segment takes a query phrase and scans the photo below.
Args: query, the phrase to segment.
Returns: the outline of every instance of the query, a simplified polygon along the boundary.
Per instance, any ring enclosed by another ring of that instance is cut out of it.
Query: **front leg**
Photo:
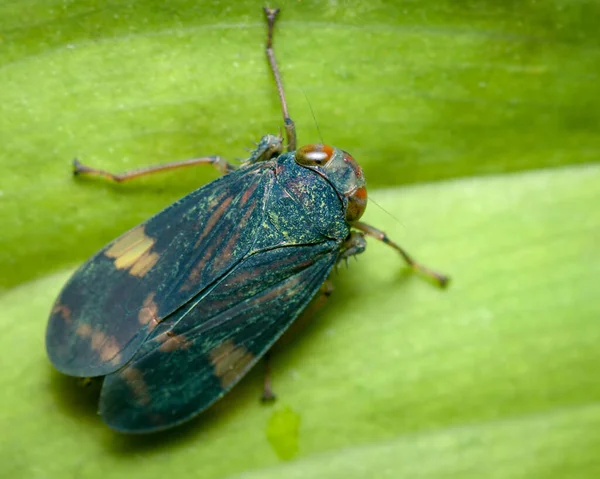
[[[348,257],[355,256],[364,252],[366,248],[365,234],[361,232],[352,231],[346,239],[338,256],[338,263],[343,260],[347,263]]]
[[[74,175],[91,176],[101,177],[114,182],[119,183],[131,180],[136,178],[166,171],[200,165],[208,165],[212,166],[224,175],[233,171],[240,167],[232,164],[220,156],[208,156],[185,160],[177,161],[135,169],[121,173],[113,173],[84,165],[76,159],[73,162],[73,171]],[[279,155],[283,150],[282,137],[274,135],[265,135],[261,139],[252,152],[250,156],[244,163],[249,164],[268,160]]]
[[[362,231],[363,236],[366,235],[374,238],[384,243],[398,251],[410,268],[417,273],[433,282],[442,288],[445,288],[451,279],[447,276],[437,272],[415,261],[410,254],[387,236],[384,232],[362,222],[357,221],[352,223],[352,227],[353,227]]]

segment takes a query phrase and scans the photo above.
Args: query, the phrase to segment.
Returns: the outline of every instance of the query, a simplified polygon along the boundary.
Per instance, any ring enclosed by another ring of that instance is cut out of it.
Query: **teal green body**
[[[294,152],[279,155],[280,147],[269,150],[267,154],[257,153],[242,167],[196,190],[106,246],[77,270],[60,294],[51,313],[46,336],[47,353],[54,366],[65,374],[83,377],[105,376],[100,397],[100,414],[109,427],[126,432],[150,432],[174,426],[200,413],[233,387],[284,332],[317,293],[338,259],[364,251],[364,240],[350,231],[351,222],[359,218],[367,202],[362,170],[346,152],[324,145],[308,145]]]

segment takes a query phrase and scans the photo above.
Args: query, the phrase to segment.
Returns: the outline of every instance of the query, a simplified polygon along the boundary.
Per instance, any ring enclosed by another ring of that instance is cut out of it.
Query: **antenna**
[[[321,143],[324,144],[323,136],[322,135],[317,121],[314,112],[312,105],[304,89],[301,86],[301,89],[309,106],[310,111],[314,121]]]

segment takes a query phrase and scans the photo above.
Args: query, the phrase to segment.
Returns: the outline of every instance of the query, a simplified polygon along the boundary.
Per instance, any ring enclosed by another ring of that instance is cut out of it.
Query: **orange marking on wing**
[[[249,208],[240,221],[235,230],[231,232],[231,235],[223,248],[215,259],[212,266],[212,271],[215,272],[221,270],[227,263],[233,255],[235,247],[238,242],[243,230],[247,224],[251,215],[254,212],[254,208]]]
[[[243,229],[247,224],[251,216],[254,212],[255,211],[255,207],[250,207],[252,208],[248,208],[248,209],[240,221],[239,225],[237,226],[241,229]]]
[[[203,230],[201,234],[198,238],[194,246],[194,249],[198,247],[206,237],[215,225],[223,215],[225,211],[232,201],[232,197],[227,197],[215,210],[211,215],[204,225]]]
[[[226,286],[229,288],[233,286],[238,286],[246,283],[250,280],[255,278],[258,274],[253,270],[243,270],[241,271],[236,271],[233,277],[228,277],[226,281],[227,281]]]
[[[180,287],[179,291],[181,292],[191,290],[193,286],[197,284],[208,260],[213,256],[214,251],[218,243],[214,242],[208,246],[204,253],[204,254],[192,269],[185,283]]]
[[[241,229],[237,229],[231,233],[231,235],[225,244],[221,248],[217,255],[213,261],[211,269],[213,273],[220,271],[230,261],[232,256],[235,249],[235,246],[238,241],[241,234]]]
[[[138,369],[130,367],[125,367],[119,374],[121,378],[125,381],[132,391],[137,401],[141,405],[147,405],[150,401],[150,397],[147,386],[144,380],[142,373]]]
[[[256,189],[258,185],[257,183],[253,183],[243,194],[241,200],[238,205],[238,207],[244,206],[250,198]]]
[[[146,297],[140,310],[138,314],[138,322],[143,325],[147,325],[150,332],[159,324],[158,316],[157,318],[158,310],[158,306],[154,300],[155,292],[152,292]]]
[[[94,330],[91,335],[91,345],[92,349],[96,351],[100,351],[101,347],[102,347],[106,340],[106,336],[103,332]]]
[[[156,337],[157,341],[162,343],[158,349],[162,352],[171,352],[180,349],[187,349],[191,346],[191,342],[183,335],[177,335],[169,331],[161,334]]]
[[[121,360],[120,356],[121,346],[117,343],[116,338],[111,336],[112,337],[107,337],[101,348],[99,352],[102,360],[111,362],[116,365]]]
[[[53,307],[52,314],[59,314],[62,319],[66,321],[64,322],[71,323],[72,321],[71,316],[72,312],[70,308],[64,304],[58,303]]]
[[[143,277],[156,263],[160,257],[159,253],[154,252],[150,253],[146,251],[132,266],[129,272],[133,275],[139,277]]]
[[[107,362],[109,361],[116,364],[120,361],[120,355],[121,347],[114,336],[108,336],[101,331],[95,329],[90,325],[85,323],[77,326],[75,333],[82,338],[89,339],[91,349],[97,353],[103,361]]]
[[[219,193],[221,194],[216,194],[213,196],[211,198],[208,205],[208,208],[211,209],[213,208],[223,201],[223,199],[226,195],[226,193]]]
[[[92,332],[92,328],[89,324],[85,323],[78,325],[75,332],[78,336],[85,338],[91,336]]]
[[[115,365],[120,364],[122,360],[121,357],[120,353],[117,353],[110,361],[111,364]]]
[[[237,288],[255,279],[259,276],[265,274],[261,271],[253,270],[242,270],[240,271],[236,271],[235,274],[227,278],[226,283],[226,288]],[[287,269],[292,263],[295,266],[291,270],[292,274],[300,272],[314,264],[314,260],[310,259],[297,263],[297,258],[289,256],[282,259],[273,265],[273,267]],[[300,281],[300,277],[294,277],[286,283],[274,289],[274,291],[267,293],[266,298],[271,299],[275,296],[282,293],[285,289],[295,287]],[[259,300],[263,300],[266,296],[261,296]]]
[[[145,234],[145,226],[141,225],[131,230],[118,239],[106,250],[105,255],[108,257],[118,260],[122,267],[126,267],[125,265],[132,256],[140,255],[154,244],[154,240]],[[129,252],[130,256],[123,256],[128,254]]]
[[[228,339],[210,351],[209,356],[214,367],[214,374],[218,377],[223,388],[226,388],[244,373],[249,364],[252,362],[255,356],[243,346],[236,346],[232,340]]]
[[[108,258],[114,259],[114,264],[117,269],[129,269],[129,273],[138,277],[143,277],[156,263],[160,256],[157,252],[150,252],[156,240],[145,234],[143,225],[135,228],[114,242],[104,253]]]
[[[297,275],[294,277],[276,287],[273,288],[268,292],[257,297],[252,300],[252,303],[263,303],[267,302],[272,299],[283,296],[288,296],[294,293],[293,290],[301,281],[301,277]]]

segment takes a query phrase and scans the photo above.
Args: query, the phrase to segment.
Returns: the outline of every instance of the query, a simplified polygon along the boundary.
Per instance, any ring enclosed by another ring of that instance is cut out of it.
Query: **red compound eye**
[[[321,144],[310,144],[302,147],[295,152],[295,159],[298,164],[305,166],[324,166],[332,157],[334,153],[334,149],[330,146]]]
[[[367,192],[366,187],[363,186],[358,188],[354,191],[348,195],[348,206],[346,212],[346,221],[350,222],[357,221],[363,214],[366,208],[367,202]]]

